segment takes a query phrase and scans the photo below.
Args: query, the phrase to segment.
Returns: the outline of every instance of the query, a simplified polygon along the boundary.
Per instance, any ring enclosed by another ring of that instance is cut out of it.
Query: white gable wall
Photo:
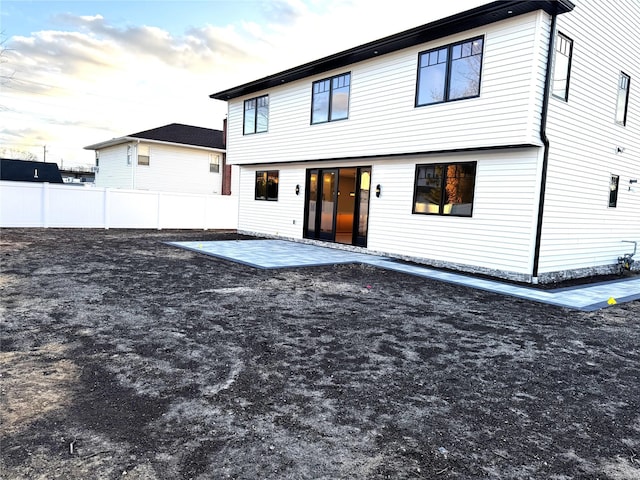
[[[127,144],[123,144],[105,148],[99,150],[99,171],[96,176],[96,186],[102,187],[204,194],[221,194],[222,178],[222,154],[203,149],[142,142],[140,143],[149,147],[150,165],[138,165],[137,160],[138,142]],[[209,154],[220,155],[220,169],[218,173],[210,172],[209,159]],[[127,146],[131,146],[131,162],[127,161]]]
[[[630,179],[640,179],[640,63],[639,59],[640,3],[636,1],[618,0],[603,2],[596,0],[577,0],[575,11],[558,17],[558,30],[574,41],[568,103],[552,97],[549,105],[548,134],[551,144],[545,205],[540,268],[540,276],[558,271],[613,266],[621,254],[631,251],[634,246],[620,242],[624,240],[640,241],[640,188],[629,183]],[[631,76],[629,107],[626,126],[616,125],[615,118],[618,79],[621,71]],[[617,208],[608,208],[610,174],[621,176]],[[625,148],[623,153],[616,153],[617,146]]]
[[[141,144],[148,145],[150,152],[150,160],[149,165],[137,165],[137,154],[132,161],[135,172],[135,189],[208,194],[221,194],[222,153],[220,153],[220,172],[216,173],[210,172],[209,156],[211,152],[206,150],[193,148],[141,142]]]
[[[99,150],[99,170],[96,174],[95,179],[95,187],[103,187],[129,189],[133,188],[133,172],[129,164],[127,166],[127,145],[117,145]]]
[[[228,162],[238,164],[252,164],[381,155],[522,144],[540,145],[539,120],[544,80],[544,64],[550,19],[544,12],[536,12],[396,52],[330,72],[229,101]],[[480,97],[420,107],[414,107],[419,52],[484,34],[484,53]],[[351,71],[350,117],[346,120],[310,125],[312,81]],[[242,132],[244,100],[262,94],[269,94],[269,132],[245,136]]]

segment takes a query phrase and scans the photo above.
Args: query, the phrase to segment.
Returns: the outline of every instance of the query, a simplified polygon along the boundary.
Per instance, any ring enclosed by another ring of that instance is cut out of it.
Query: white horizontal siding
[[[307,168],[324,168],[372,165],[372,191],[378,183],[381,187],[381,196],[370,200],[368,250],[403,257],[411,257],[429,262],[464,265],[491,270],[497,270],[523,276],[530,274],[538,195],[539,148],[489,151],[454,155],[378,159],[371,162],[362,160],[314,162],[302,165],[275,164],[258,168],[279,170],[279,197],[277,202],[254,201],[255,172],[258,167],[241,167],[240,184],[239,230],[299,239],[303,236],[305,172]],[[478,161],[473,214],[471,218],[412,214],[415,164],[449,162],[454,161]],[[300,195],[295,195],[295,186],[300,184]]]
[[[416,257],[443,263],[449,262],[482,268],[500,270],[525,275],[530,274],[535,214],[537,207],[537,191],[538,149],[512,151],[497,151],[438,157],[430,156],[407,163],[388,162],[375,165],[372,177],[372,184],[382,184],[383,192],[380,198],[373,198],[371,204],[368,244],[370,249],[402,256]],[[421,163],[437,163],[451,161],[477,161],[476,182],[472,217],[452,217],[412,214],[415,165]]]
[[[574,12],[558,17],[558,30],[572,39],[574,43],[568,103],[552,97],[549,110],[548,129],[551,146],[546,194],[544,224],[541,248],[540,273],[602,266],[615,264],[618,257],[631,248],[621,240],[640,240],[640,188],[630,188],[630,179],[640,179],[640,65],[638,61],[640,22],[640,1],[614,0],[605,3],[595,0],[577,0]],[[631,76],[631,84],[627,126],[615,125],[615,115],[618,79],[621,71]],[[608,208],[610,174],[621,176],[617,208]],[[616,153],[617,146],[625,148],[623,153]]]
[[[95,179],[95,186],[100,187],[118,188],[127,189],[133,188],[133,182],[132,169],[131,165],[127,164],[127,145],[117,145],[99,150],[99,170],[96,174]]]
[[[303,232],[304,207],[305,169],[284,165],[273,166],[267,165],[259,168],[241,167],[240,172],[239,223],[238,229],[273,236],[302,239]],[[255,188],[256,170],[279,170],[278,201],[255,200]],[[300,195],[295,194],[296,184],[300,187]]]
[[[539,144],[538,123],[544,78],[544,67],[539,60],[546,50],[549,19],[546,14],[536,12],[355,64],[342,69],[287,84],[254,95],[268,94],[270,101],[269,131],[261,134],[242,135],[243,97],[229,102],[228,139],[228,162],[238,164],[253,164],[394,154],[519,144]],[[419,52],[479,35],[485,37],[480,97],[420,107],[414,107]],[[313,81],[347,71],[351,71],[350,117],[346,120],[310,126],[311,86]]]
[[[186,147],[181,147],[151,143],[147,144],[150,149],[150,165],[137,165],[136,148],[132,161],[135,171],[135,188],[142,190],[206,194],[217,194],[221,192],[221,173],[210,172],[209,157],[210,152],[205,150]]]

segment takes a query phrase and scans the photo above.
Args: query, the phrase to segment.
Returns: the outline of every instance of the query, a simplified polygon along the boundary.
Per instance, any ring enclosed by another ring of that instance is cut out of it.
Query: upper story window
[[[279,199],[278,198],[279,171],[256,171],[255,194],[255,200],[267,200],[271,201]]]
[[[483,36],[420,53],[419,58],[416,106],[426,105],[479,96],[480,92],[480,84],[483,50]]]
[[[553,76],[552,92],[553,96],[560,98],[567,102],[568,96],[571,66],[573,42],[572,40],[558,32],[556,39],[555,46],[555,54]]]
[[[268,128],[269,110],[269,99],[267,95],[266,95],[249,99],[244,101],[244,135],[257,133],[266,132]]]
[[[212,173],[219,173],[220,163],[220,155],[218,154],[209,154],[209,171]]]
[[[476,162],[417,165],[414,192],[414,200],[413,213],[459,216],[471,216],[472,212],[476,173]]]
[[[312,108],[312,124],[321,123],[344,119],[348,119],[350,88],[350,73],[344,74],[321,80],[313,83]]]
[[[618,91],[616,113],[616,123],[623,125],[626,125],[628,105],[630,86],[630,76],[625,74],[621,72],[618,87]]]
[[[150,149],[148,145],[146,145],[138,144],[137,151],[138,157],[137,161],[138,165],[144,165],[148,166],[150,163]]]

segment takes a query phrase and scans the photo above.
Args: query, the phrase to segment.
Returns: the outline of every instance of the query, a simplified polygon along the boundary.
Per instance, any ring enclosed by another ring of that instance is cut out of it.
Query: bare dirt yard
[[[0,479],[350,479],[587,479],[636,480],[640,478],[640,301],[594,312],[577,312],[360,265],[348,265],[263,271],[166,245],[165,241],[234,239],[237,235],[217,232],[2,229],[0,233],[1,348],[0,353]]]

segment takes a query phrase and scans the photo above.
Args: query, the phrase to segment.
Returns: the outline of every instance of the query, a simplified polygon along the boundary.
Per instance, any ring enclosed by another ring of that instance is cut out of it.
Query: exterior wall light
[[[379,198],[381,194],[381,186],[379,183],[376,187],[375,192],[376,197]]]
[[[298,183],[295,188],[295,194],[298,195],[299,195],[300,191],[300,187]]]

